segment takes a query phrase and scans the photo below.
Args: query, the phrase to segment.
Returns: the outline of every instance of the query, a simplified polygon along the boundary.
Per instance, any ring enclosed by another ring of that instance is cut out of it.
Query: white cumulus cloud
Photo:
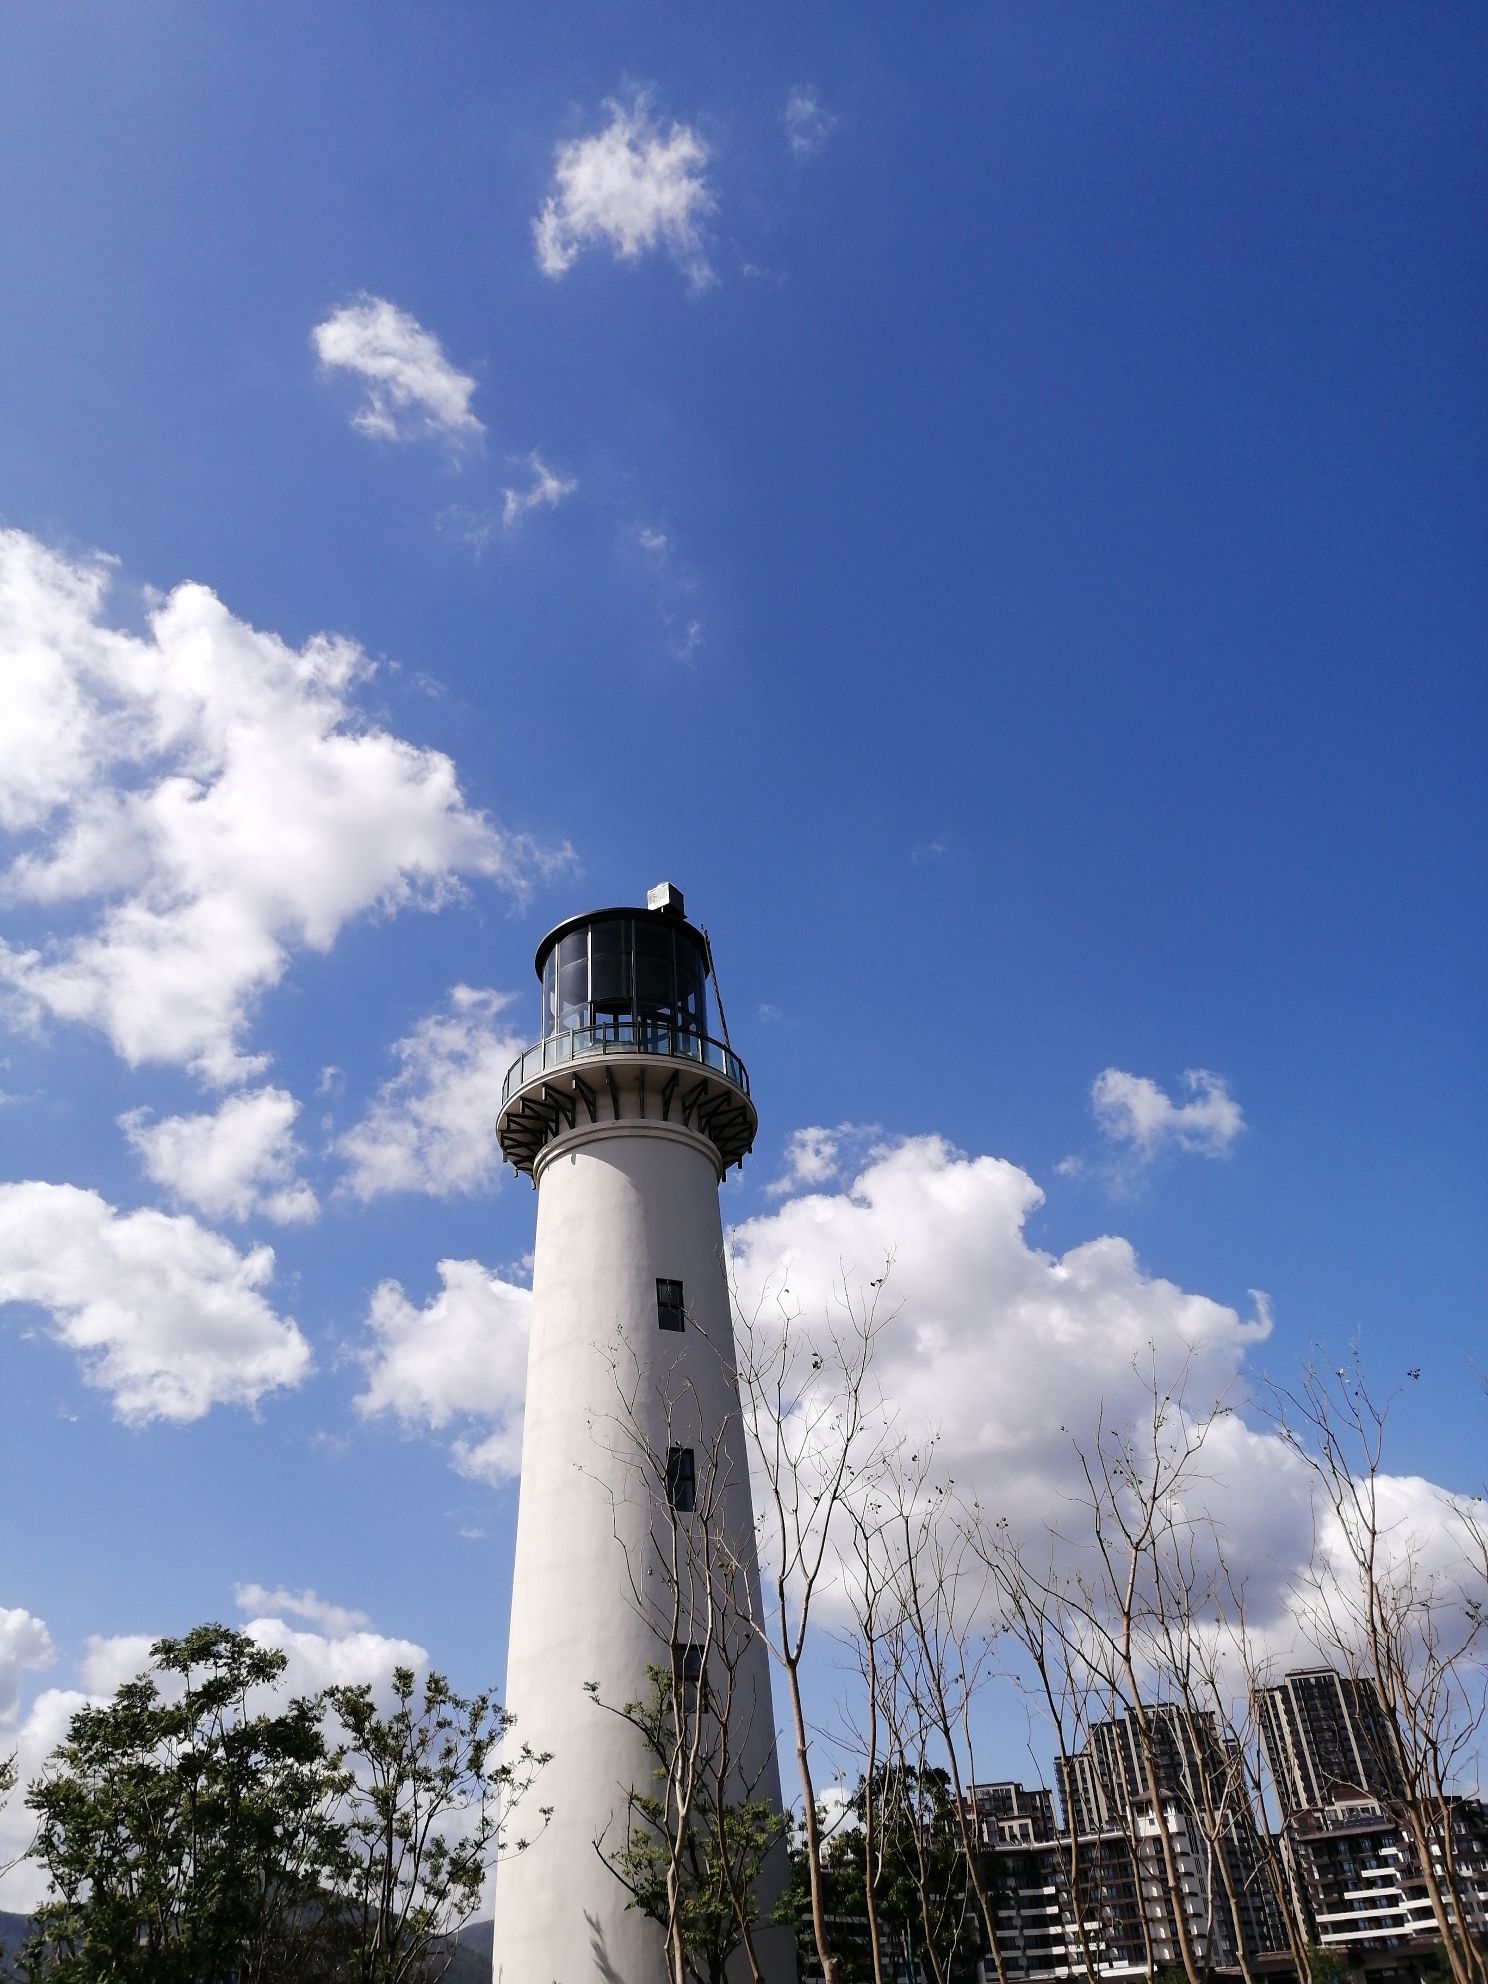
[[[534,450],[525,460],[533,479],[525,491],[510,486],[503,490],[502,523],[507,529],[518,523],[527,513],[540,508],[555,508],[578,487],[576,479],[564,476],[548,468]]]
[[[28,1303],[47,1311],[55,1338],[78,1354],[87,1382],[109,1394],[116,1417],[128,1423],[196,1420],[217,1404],[255,1406],[268,1392],[299,1385],[312,1367],[309,1347],[293,1321],[276,1313],[261,1292],[273,1274],[274,1252],[265,1246],[243,1253],[190,1217],[147,1210],[121,1214],[95,1193],[67,1185],[26,1182],[0,1185],[0,1303]]]
[[[516,1477],[520,1467],[521,1429],[531,1291],[494,1275],[476,1261],[440,1261],[441,1290],[419,1309],[396,1281],[385,1281],[374,1291],[367,1326],[371,1341],[362,1355],[368,1381],[356,1404],[365,1417],[392,1412],[407,1430],[458,1429],[452,1448],[456,1468],[473,1478],[494,1481]]]
[[[89,1695],[79,1691],[50,1688],[42,1691],[17,1723],[5,1732],[4,1753],[15,1752],[18,1787],[28,1783],[38,1774],[54,1749],[65,1739],[71,1716],[89,1703]],[[36,1816],[26,1808],[19,1789],[0,1805],[0,1908],[26,1914],[45,1897],[46,1877],[40,1866],[24,1857],[35,1836]]]
[[[449,758],[400,739],[365,719],[351,692],[372,666],[352,642],[318,635],[299,650],[239,620],[204,586],[185,584],[153,607],[144,636],[106,625],[107,561],[62,558],[20,531],[0,533],[0,808],[29,841],[0,877],[0,898],[57,912],[78,905],[90,921],[30,948],[0,941],[0,984],[33,1022],[47,1015],[100,1027],[127,1062],[173,1061],[225,1086],[264,1066],[241,1042],[260,996],[280,980],[295,949],[326,952],[350,918],[415,905],[434,909],[459,894],[466,877],[490,878],[520,893],[541,855],[466,804]]]
[[[23,1673],[45,1667],[52,1659],[55,1651],[44,1621],[24,1609],[0,1606],[0,1729],[10,1722],[16,1712]],[[5,1747],[0,1743],[0,1760]]]
[[[420,1191],[443,1197],[473,1192],[494,1182],[501,1160],[494,1130],[504,1075],[526,1044],[502,1018],[510,997],[485,988],[453,987],[443,1008],[424,1016],[392,1049],[399,1071],[383,1085],[363,1120],[339,1138],[335,1149],[348,1165],[344,1188],[364,1202],[387,1192]]]
[[[731,1267],[742,1308],[768,1348],[781,1302],[821,1344],[824,1322],[842,1324],[844,1287],[862,1309],[881,1277],[879,1336],[871,1376],[911,1453],[934,1456],[933,1478],[1031,1546],[1088,1568],[1093,1546],[1077,1449],[1093,1456],[1099,1426],[1108,1457],[1128,1443],[1139,1459],[1152,1448],[1153,1381],[1164,1404],[1164,1446],[1204,1423],[1203,1454],[1182,1494],[1201,1556],[1204,1518],[1214,1524],[1228,1574],[1245,1589],[1249,1627],[1279,1661],[1347,1658],[1361,1636],[1357,1578],[1335,1513],[1314,1500],[1314,1481],[1303,1459],[1263,1417],[1250,1413],[1249,1366],[1272,1328],[1268,1302],[1253,1290],[1249,1315],[1146,1270],[1124,1238],[1106,1234],[1055,1253],[1033,1244],[1027,1229],[1044,1196],[1029,1175],[1005,1160],[963,1154],[933,1136],[872,1148],[858,1172],[828,1192],[804,1182],[800,1194],[730,1234]],[[1383,1473],[1377,1478],[1380,1582],[1445,1634],[1460,1630],[1475,1593],[1482,1600],[1488,1504],[1415,1477]],[[801,1398],[811,1408],[809,1358]]]
[[[1144,1161],[1168,1147],[1213,1158],[1226,1155],[1245,1125],[1240,1105],[1234,1100],[1223,1077],[1203,1069],[1187,1070],[1183,1078],[1187,1099],[1177,1103],[1152,1080],[1111,1067],[1101,1071],[1091,1086],[1091,1104],[1100,1131],[1111,1143],[1124,1146]]]
[[[688,125],[674,123],[665,132],[652,117],[648,95],[641,93],[628,105],[608,100],[609,123],[596,134],[560,143],[555,154],[554,187],[533,225],[539,265],[549,277],[562,277],[585,247],[606,242],[617,259],[632,260],[653,249],[666,248],[696,291],[712,282],[701,226],[715,204],[703,174],[709,153],[700,135]]]
[[[258,1616],[248,1619],[243,1629],[261,1644],[284,1652],[288,1663],[277,1690],[282,1695],[309,1695],[329,1686],[367,1683],[386,1703],[393,1667],[406,1665],[417,1673],[428,1665],[428,1651],[417,1642],[364,1629],[318,1632],[297,1629],[276,1616]]]
[[[78,1677],[89,1698],[101,1699],[112,1695],[122,1685],[145,1671],[151,1665],[151,1647],[159,1636],[146,1633],[88,1635]]]
[[[434,437],[457,445],[480,441],[485,428],[469,407],[476,382],[450,365],[438,340],[406,312],[385,299],[364,294],[314,327],[311,337],[321,364],[329,370],[348,370],[364,384],[365,396],[351,423],[361,432],[394,442]]]
[[[292,1131],[300,1106],[289,1092],[273,1087],[228,1096],[214,1113],[168,1117],[152,1123],[147,1110],[135,1109],[118,1119],[149,1178],[210,1217],[246,1220],[256,1212],[280,1224],[307,1223],[317,1218],[319,1207],[313,1188],[296,1174],[304,1153]]]
[[[810,1330],[835,1313],[843,1284],[872,1300],[870,1282],[887,1274],[873,1379],[915,1443],[935,1436],[940,1477],[953,1479],[960,1494],[1032,1532],[1066,1519],[1079,1485],[1072,1441],[1090,1439],[1102,1411],[1110,1429],[1139,1423],[1153,1359],[1165,1375],[1191,1361],[1190,1392],[1195,1399],[1219,1400],[1237,1383],[1246,1354],[1270,1332],[1269,1312],[1260,1297],[1251,1316],[1145,1271],[1127,1240],[1107,1234],[1054,1255],[1030,1243],[1025,1228],[1044,1196],[1029,1175],[1007,1160],[963,1154],[932,1135],[872,1149],[858,1171],[832,1191],[810,1188],[732,1231],[731,1267],[742,1308],[768,1328],[778,1294]],[[1256,1435],[1226,1416],[1211,1453],[1215,1505],[1233,1506],[1245,1540],[1236,1552],[1260,1566],[1276,1548],[1295,1562],[1309,1535],[1306,1483],[1274,1439]],[[1253,1496],[1256,1439],[1261,1439],[1269,1497]]]
[[[236,1584],[233,1601],[246,1621],[241,1629],[259,1643],[285,1652],[288,1663],[282,1677],[263,1696],[281,1700],[293,1695],[310,1695],[330,1685],[365,1682],[384,1690],[395,1665],[406,1665],[418,1670],[427,1665],[427,1651],[417,1642],[376,1632],[366,1612],[320,1601],[312,1590],[298,1593],[251,1584]],[[106,1700],[124,1683],[152,1667],[151,1649],[161,1634],[89,1635],[78,1675],[88,1700]],[[291,1618],[308,1619],[311,1631],[289,1624]],[[169,1683],[161,1681],[162,1692],[169,1692]]]

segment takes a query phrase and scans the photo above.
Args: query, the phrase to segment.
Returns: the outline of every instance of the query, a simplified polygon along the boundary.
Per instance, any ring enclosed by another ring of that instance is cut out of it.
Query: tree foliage
[[[50,1888],[21,1959],[26,1976],[56,1984],[305,1984],[354,1979],[359,1984],[417,1984],[443,1974],[453,1935],[476,1905],[487,1860],[499,1844],[494,1799],[520,1800],[544,1760],[524,1752],[501,1764],[492,1755],[508,1719],[487,1695],[465,1700],[434,1674],[417,1690],[411,1671],[397,1670],[392,1711],[381,1716],[368,1689],[344,1687],[284,1702],[276,1696],[287,1658],[242,1633],[211,1623],[152,1647],[153,1669],[122,1685],[109,1703],[83,1707],[26,1799],[39,1820],[32,1854],[46,1870]]]
[[[632,1787],[628,1795],[624,1838],[615,1848],[596,1842],[601,1858],[631,1894],[631,1905],[665,1928],[673,1924],[685,1972],[707,1984],[724,1984],[731,1956],[741,1949],[756,1915],[755,1891],[767,1859],[782,1837],[784,1818],[768,1799],[727,1800],[708,1773],[685,1812],[678,1815],[672,1794],[679,1691],[672,1672],[653,1665],[647,1669],[647,1694],[642,1701],[626,1703],[616,1711],[639,1732],[654,1763],[651,1789]]]
[[[881,1974],[899,1977],[910,1962],[925,1979],[973,1979],[984,1940],[955,1813],[950,1775],[938,1766],[882,1765],[871,1780],[860,1778],[844,1823],[829,1832],[823,1819],[822,1885],[840,1984],[877,1984],[865,1902],[870,1887],[879,1930]],[[792,1854],[791,1883],[780,1910],[799,1922],[811,1908],[804,1845]],[[870,1808],[878,1817],[871,1867],[864,1862],[865,1821]]]
[[[33,1852],[49,1873],[51,1899],[40,1909],[24,1960],[30,1973],[68,1984],[104,1977],[160,1984],[231,1977],[247,1983],[286,1975],[290,1954],[306,1979],[327,1975],[321,1873],[331,1841],[329,1816],[335,1777],[313,1702],[294,1701],[281,1711],[250,1713],[249,1694],[279,1680],[286,1658],[242,1634],[210,1624],[153,1646],[154,1671],[124,1684],[109,1704],[81,1708],[45,1773],[27,1793],[39,1823]]]
[[[379,1716],[370,1687],[332,1687],[326,1697],[340,1724],[343,1740],[339,1748],[341,1830],[333,1873],[339,1920],[348,1937],[352,1963],[346,1974],[364,1984],[411,1984],[425,1975],[431,1952],[441,1951],[478,1904],[490,1854],[499,1836],[498,1796],[513,1806],[528,1787],[543,1760],[522,1749],[509,1763],[494,1764],[494,1752],[512,1721],[489,1694],[463,1699],[435,1672],[418,1688],[412,1670],[399,1666],[393,1676],[393,1708]]]

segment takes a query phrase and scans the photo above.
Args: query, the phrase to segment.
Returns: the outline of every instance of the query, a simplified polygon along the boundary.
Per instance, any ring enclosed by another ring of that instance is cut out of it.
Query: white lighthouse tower
[[[601,909],[559,925],[537,948],[543,1035],[508,1072],[497,1130],[504,1156],[538,1186],[531,1329],[506,1693],[522,1741],[551,1755],[537,1792],[553,1816],[539,1843],[503,1863],[497,1879],[494,1984],[665,1984],[669,1970],[663,1928],[636,1906],[621,1877],[627,1841],[659,1838],[634,1811],[632,1791],[675,1805],[691,1790],[700,1827],[710,1805],[780,1800],[767,1651],[750,1624],[758,1612],[758,1573],[718,1197],[722,1176],[751,1149],[757,1122],[743,1063],[710,1029],[707,998],[711,961],[706,935],[686,920],[680,891],[662,884],[642,908]],[[769,1984],[793,1984],[790,1933],[764,1926],[753,1935]],[[659,1705],[662,1755],[619,1710],[634,1702]],[[764,1914],[784,1879],[783,1845],[758,1882]]]

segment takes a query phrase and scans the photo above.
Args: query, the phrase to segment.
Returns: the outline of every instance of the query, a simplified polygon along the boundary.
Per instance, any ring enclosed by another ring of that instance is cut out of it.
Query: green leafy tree
[[[395,1671],[391,1711],[379,1715],[369,1689],[345,1686],[278,1706],[273,1694],[286,1666],[284,1654],[215,1623],[152,1646],[153,1669],[121,1686],[110,1703],[82,1708],[26,1800],[39,1817],[33,1854],[49,1875],[49,1892],[22,1956],[24,1975],[57,1984],[426,1984],[447,1969],[457,1932],[479,1899],[485,1869],[501,1845],[497,1799],[509,1818],[546,1760],[525,1750],[497,1760],[510,1720],[489,1695],[461,1698],[435,1673],[418,1688],[409,1669]]]
[[[707,1757],[692,1775],[693,1795],[680,1816],[674,1800],[679,1717],[684,1747],[694,1714],[686,1714],[676,1677],[666,1668],[649,1666],[646,1698],[614,1709],[639,1732],[653,1761],[653,1790],[634,1787],[628,1793],[625,1836],[617,1847],[595,1842],[601,1857],[631,1895],[631,1904],[672,1934],[685,1974],[709,1984],[725,1984],[730,1958],[743,1948],[753,1968],[748,1932],[755,1918],[755,1891],[764,1865],[783,1835],[785,1819],[779,1810],[764,1799],[729,1800],[721,1793],[715,1757]],[[589,1691],[600,1707],[606,1707],[592,1686]]]
[[[480,1901],[485,1874],[500,1841],[501,1814],[514,1812],[547,1759],[523,1747],[503,1762],[495,1759],[513,1720],[488,1693],[462,1698],[435,1672],[418,1687],[412,1669],[395,1669],[391,1712],[378,1714],[371,1690],[364,1685],[332,1687],[325,1698],[341,1724],[339,1811],[345,1824],[330,1873],[343,1928],[349,1930],[350,1956],[345,1975],[361,1984],[417,1984],[445,1969],[455,1938]],[[528,1838],[512,1839],[513,1850],[525,1850]]]
[[[820,1867],[819,1889],[824,1917],[831,1927],[837,1984],[877,1984],[865,1899],[863,1852],[857,1827],[832,1833],[825,1813],[819,1813]],[[789,1882],[777,1905],[777,1917],[796,1931],[798,1959],[804,1969],[815,1955],[812,1928],[812,1895],[807,1853],[799,1841],[791,1850]],[[902,1975],[903,1955],[899,1939],[892,1927],[881,1928],[884,1959],[896,1965],[893,1975]]]
[[[1347,1952],[1334,1948],[1325,1948],[1310,1942],[1306,1947],[1308,1971],[1313,1984],[1341,1984],[1348,1975],[1350,1966]],[[1428,1964],[1423,1970],[1423,1975],[1429,1972],[1440,1973],[1443,1967],[1438,1964]]]
[[[972,1972],[981,1941],[974,1896],[955,1813],[949,1773],[941,1767],[905,1763],[882,1767],[875,1797],[883,1843],[874,1885],[879,1919],[898,1935],[907,1950],[917,1951],[926,1974],[940,1979]],[[854,1805],[861,1816],[867,1787],[860,1784]]]
[[[218,1979],[255,1984],[293,1975],[308,1980],[334,1975],[334,1925],[323,1909],[323,1868],[338,1836],[331,1810],[335,1779],[315,1702],[294,1701],[278,1712],[249,1713],[249,1694],[280,1679],[285,1656],[214,1623],[153,1646],[154,1670],[123,1685],[109,1704],[83,1708],[73,1717],[68,1737],[26,1796],[39,1824],[33,1853],[49,1874],[51,1899],[40,1909],[23,1961],[29,1974],[66,1984],[106,1978],[125,1984],[195,1984]]]
[[[877,1984],[868,1919],[862,1827],[871,1799],[878,1830],[870,1877],[881,1942],[880,1959],[883,1978],[910,1976],[947,1983],[975,1978],[982,1941],[980,1922],[953,1806],[949,1774],[936,1766],[880,1765],[871,1782],[861,1778],[850,1806],[851,1820],[829,1836],[820,1819],[822,1895],[825,1912],[832,1924],[838,1984]],[[809,1920],[810,1895],[806,1854],[792,1854],[791,1883],[781,1903],[781,1915],[800,1925]]]

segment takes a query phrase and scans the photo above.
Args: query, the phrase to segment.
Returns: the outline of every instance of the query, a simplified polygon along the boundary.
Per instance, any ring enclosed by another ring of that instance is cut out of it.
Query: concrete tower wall
[[[649,1121],[632,1082],[625,1080],[615,1119],[561,1130],[540,1155],[533,1309],[506,1699],[520,1740],[553,1753],[535,1796],[555,1809],[548,1832],[497,1874],[495,1984],[650,1984],[666,1976],[660,1928],[626,1905],[628,1894],[596,1856],[595,1840],[623,1844],[628,1789],[652,1789],[653,1760],[632,1727],[591,1700],[586,1683],[615,1706],[645,1695],[647,1666],[670,1668],[673,1637],[701,1642],[702,1620],[673,1627],[672,1583],[657,1561],[672,1539],[663,1468],[668,1446],[695,1448],[699,1511],[710,1489],[717,1501],[709,1536],[738,1540],[754,1581],[752,1517],[734,1368],[731,1308],[723,1256],[716,1149],[681,1122],[657,1122],[654,1083]],[[739,1795],[779,1800],[767,1653],[733,1624],[743,1648],[729,1725]],[[657,1278],[682,1281],[687,1325],[679,1332],[659,1327]],[[765,1932],[771,1978],[794,1978],[788,1935]],[[701,1514],[674,1519],[683,1544],[696,1543]]]

